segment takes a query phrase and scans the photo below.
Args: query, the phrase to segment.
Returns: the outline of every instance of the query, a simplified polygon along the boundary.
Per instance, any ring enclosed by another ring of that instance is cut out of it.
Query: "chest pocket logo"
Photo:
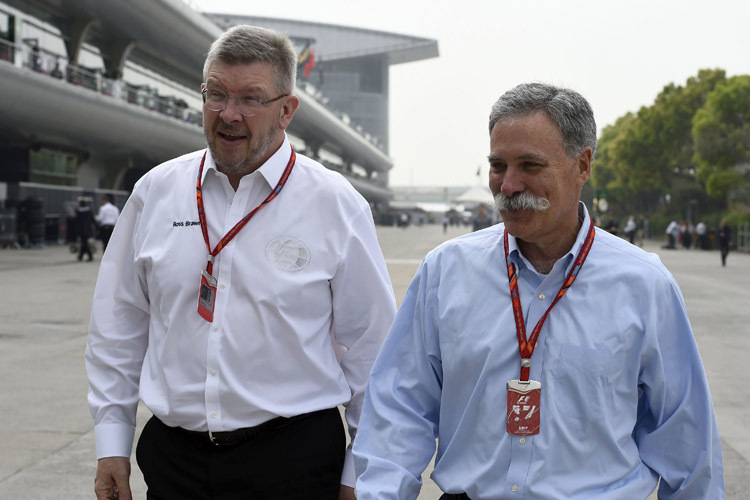
[[[291,237],[283,236],[279,236],[270,241],[265,248],[265,254],[268,260],[281,270],[294,272],[303,270],[309,264],[311,259],[310,250],[304,242]]]

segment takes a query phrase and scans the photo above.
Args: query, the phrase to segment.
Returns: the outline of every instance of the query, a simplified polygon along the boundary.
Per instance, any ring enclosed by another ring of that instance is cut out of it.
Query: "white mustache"
[[[529,193],[521,193],[515,194],[509,197],[499,192],[494,198],[494,202],[498,211],[517,210],[531,210],[540,212],[548,210],[550,207],[550,201],[545,198],[539,197]]]

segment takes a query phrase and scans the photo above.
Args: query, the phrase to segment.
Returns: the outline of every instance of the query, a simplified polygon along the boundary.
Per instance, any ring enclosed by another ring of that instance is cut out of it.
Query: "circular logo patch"
[[[280,269],[287,271],[299,271],[305,268],[309,263],[311,258],[309,249],[306,244],[301,241],[291,237],[283,236],[278,236],[268,243],[265,249],[265,255],[274,265]]]

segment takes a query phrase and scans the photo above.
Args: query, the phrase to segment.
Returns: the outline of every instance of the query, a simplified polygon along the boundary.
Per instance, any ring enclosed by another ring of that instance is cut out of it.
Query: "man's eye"
[[[246,96],[242,97],[241,101],[244,105],[251,106],[256,106],[260,104],[261,100],[261,99],[255,96]]]
[[[206,96],[207,100],[214,101],[222,101],[226,99],[226,95],[223,93],[219,91],[213,90],[209,90],[206,92]]]

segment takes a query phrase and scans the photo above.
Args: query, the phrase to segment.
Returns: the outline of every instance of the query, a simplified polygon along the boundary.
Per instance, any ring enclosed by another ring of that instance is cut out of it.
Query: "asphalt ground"
[[[100,254],[96,254],[93,262],[79,262],[64,245],[31,250],[0,250],[0,283],[3,291],[0,309],[0,394],[3,403],[0,415],[0,500],[92,499],[96,463],[92,421],[86,402],[87,383],[83,359],[92,298]],[[730,253],[727,267],[721,268],[718,251],[682,250],[662,250],[657,242],[646,242],[646,249],[658,253],[681,287],[711,387],[722,439],[727,499],[746,500],[750,494],[750,365],[747,361],[750,348],[750,254]],[[399,303],[424,254],[443,241],[467,232],[465,227],[450,227],[445,235],[440,225],[406,228],[378,227],[378,234]],[[131,483],[136,498],[145,499],[145,486],[135,463]],[[420,500],[437,499],[441,492],[428,478],[429,468]],[[148,409],[139,410],[139,429],[149,417]]]

